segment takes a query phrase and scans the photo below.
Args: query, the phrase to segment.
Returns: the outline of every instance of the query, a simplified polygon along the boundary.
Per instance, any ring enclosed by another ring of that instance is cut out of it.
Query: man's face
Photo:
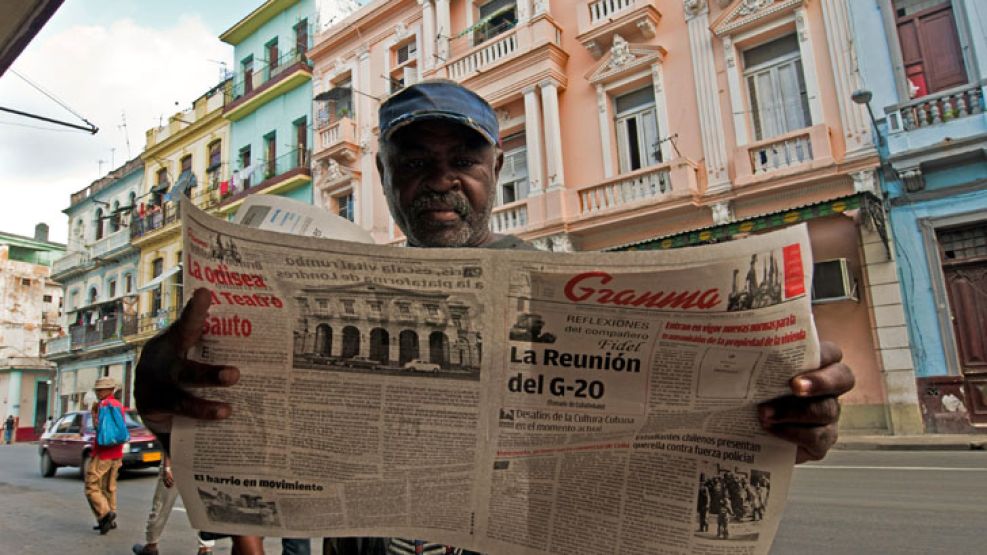
[[[503,161],[502,152],[485,141],[479,133],[465,126],[443,120],[425,120],[397,130],[377,158],[377,165],[392,215],[411,245],[425,247],[479,247],[494,240],[489,226],[495,184]]]
[[[105,389],[96,389],[95,392],[96,395],[99,400],[103,400],[107,398],[112,395],[114,389],[110,388]]]

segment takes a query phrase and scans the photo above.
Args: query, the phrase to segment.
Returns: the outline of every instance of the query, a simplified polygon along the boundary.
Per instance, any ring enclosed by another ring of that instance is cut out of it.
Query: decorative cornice
[[[708,12],[708,8],[706,0],[684,0],[684,11],[687,19],[690,19],[699,15],[704,12]]]
[[[711,27],[715,35],[719,37],[733,32],[784,11],[791,10],[803,4],[805,0],[737,0],[721,14]]]
[[[603,57],[592,70],[585,75],[588,82],[595,84],[608,81],[617,76],[636,70],[645,69],[656,63],[662,63],[667,52],[663,47],[643,44],[635,44],[618,41],[615,37],[614,45],[607,56]]]

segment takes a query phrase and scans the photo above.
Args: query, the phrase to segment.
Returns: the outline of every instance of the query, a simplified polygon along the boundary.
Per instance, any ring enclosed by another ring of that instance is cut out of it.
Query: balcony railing
[[[889,132],[893,133],[934,126],[956,119],[962,118],[981,113],[985,110],[984,101],[984,89],[987,81],[974,85],[967,85],[943,91],[917,99],[907,103],[889,107],[884,111],[888,114]]]
[[[109,253],[127,247],[130,241],[129,233],[125,230],[121,229],[93,243],[90,248],[92,258],[99,258],[105,256]]]
[[[77,267],[80,268],[86,267],[91,263],[90,253],[82,251],[76,251],[69,253],[53,262],[52,267],[52,274],[56,275]]]
[[[673,189],[670,163],[641,170],[614,178],[605,182],[578,189],[578,212],[582,218],[615,209],[627,207],[644,201],[653,202],[672,195]]]
[[[130,231],[131,240],[136,239],[177,222],[179,218],[179,206],[176,202],[164,202],[162,206],[155,206],[149,209],[143,217],[137,217],[131,222]]]
[[[125,336],[154,333],[165,328],[173,322],[178,317],[178,308],[174,307],[167,309],[161,309],[154,312],[150,312],[139,315],[126,315],[123,320],[121,328],[121,332]]]
[[[448,67],[449,77],[455,80],[460,80],[464,77],[492,65],[500,60],[513,55],[518,49],[518,36],[517,27],[510,31],[481,44],[468,51],[463,55],[449,63]]]
[[[267,186],[276,182],[282,177],[296,170],[310,171],[309,164],[310,152],[305,149],[295,149],[274,159],[257,162],[246,169],[235,170],[235,176],[229,190],[222,200],[224,202],[248,190]]]
[[[227,106],[246,96],[250,96],[270,81],[301,63],[308,63],[304,51],[293,49],[279,56],[277,62],[273,67],[269,64],[265,65],[258,71],[253,71],[246,75],[240,73],[227,90],[225,99]]]
[[[490,224],[492,230],[496,233],[512,233],[522,231],[528,224],[528,214],[527,199],[522,200],[500,206],[494,208],[492,212]]]
[[[610,19],[617,13],[628,9],[634,5],[634,0],[597,0],[588,4],[590,21],[593,24]]]
[[[338,145],[342,142],[356,143],[356,126],[355,121],[347,117],[336,119],[335,122],[322,129],[319,134],[320,138],[320,148],[324,150],[329,149]]]
[[[45,352],[47,356],[55,355],[69,352],[71,343],[70,335],[64,335],[62,336],[50,339],[45,342]]]
[[[116,316],[109,316],[98,320],[95,324],[79,325],[73,325],[69,326],[70,349],[80,349],[94,346],[104,342],[121,339],[122,335],[121,332],[120,319]]]
[[[747,150],[753,174],[756,175],[806,163],[811,162],[813,158],[812,143],[809,130],[805,130],[754,144]]]

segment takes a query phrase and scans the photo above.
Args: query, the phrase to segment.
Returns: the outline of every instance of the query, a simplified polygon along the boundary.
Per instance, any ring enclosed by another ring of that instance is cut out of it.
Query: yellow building
[[[224,98],[222,83],[194,101],[192,108],[175,114],[169,118],[167,125],[147,130],[145,150],[141,156],[145,166],[144,181],[131,226],[131,243],[140,250],[138,273],[139,308],[137,316],[130,322],[125,332],[128,342],[140,345],[176,318],[183,304],[181,264],[182,248],[178,202],[180,195],[187,195],[198,207],[208,210],[216,210],[226,190],[228,175],[229,122],[222,117]]]

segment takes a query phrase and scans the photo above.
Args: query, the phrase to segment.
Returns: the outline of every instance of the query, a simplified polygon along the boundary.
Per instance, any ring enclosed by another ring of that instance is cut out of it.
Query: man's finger
[[[240,374],[238,369],[230,366],[209,364],[191,360],[176,360],[172,366],[171,376],[174,384],[182,386],[230,386],[238,382]]]
[[[791,383],[792,392],[799,397],[832,396],[838,396],[852,389],[855,383],[854,375],[848,366],[842,363],[832,363],[815,370],[804,372],[792,378]]]
[[[192,297],[184,308],[180,317],[173,326],[174,332],[177,336],[179,353],[183,355],[199,341],[208,313],[211,302],[211,294],[206,288],[199,288],[194,292]]]
[[[175,415],[184,416],[200,420],[221,420],[229,417],[232,411],[231,406],[227,403],[200,398],[180,389],[176,389],[172,397],[175,401],[171,412]]]
[[[835,343],[827,341],[820,341],[820,368],[822,368],[839,362],[842,360],[843,354],[839,346]]]

